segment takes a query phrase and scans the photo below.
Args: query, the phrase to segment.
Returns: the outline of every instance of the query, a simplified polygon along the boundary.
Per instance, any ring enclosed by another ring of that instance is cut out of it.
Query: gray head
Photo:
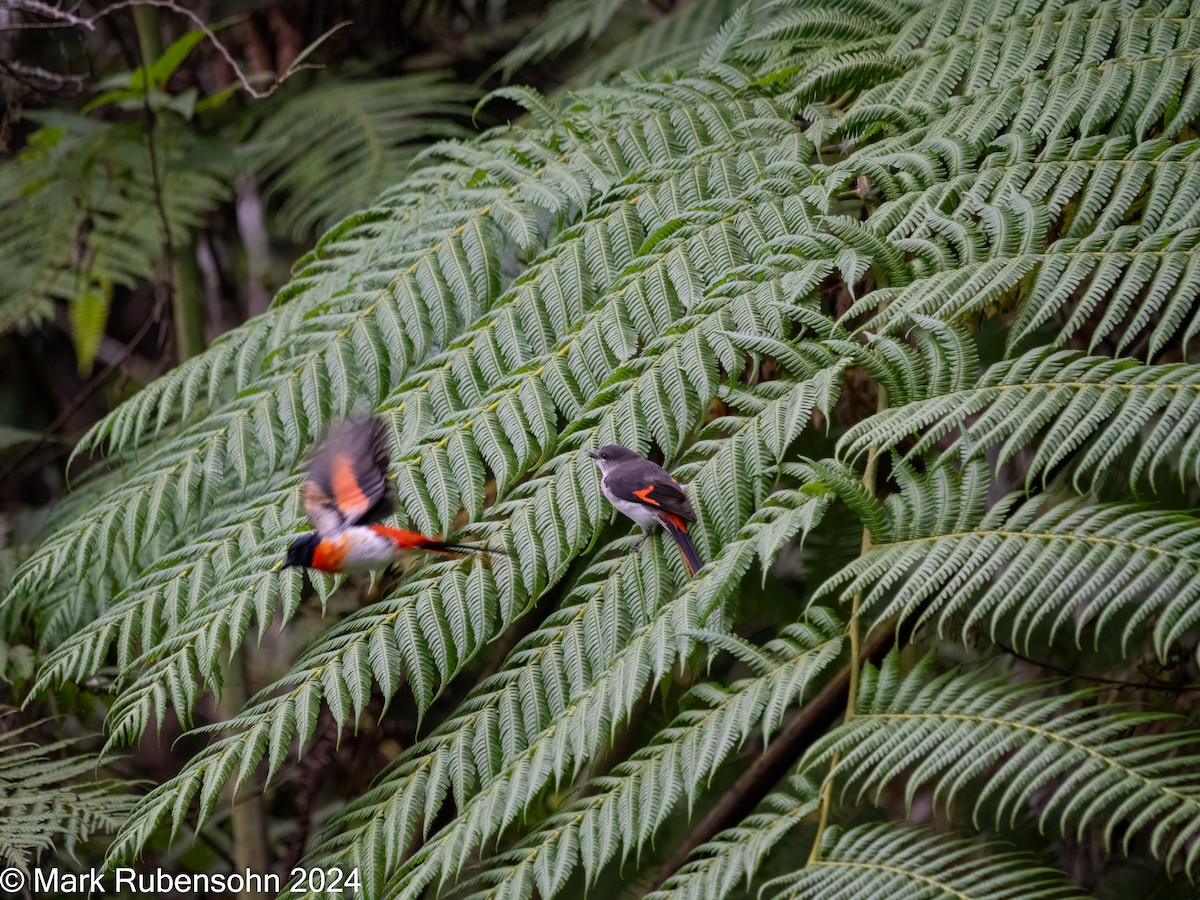
[[[621,463],[640,458],[637,453],[623,446],[615,444],[609,444],[595,451],[587,451],[588,455],[594,460],[602,472],[606,473],[613,467]]]

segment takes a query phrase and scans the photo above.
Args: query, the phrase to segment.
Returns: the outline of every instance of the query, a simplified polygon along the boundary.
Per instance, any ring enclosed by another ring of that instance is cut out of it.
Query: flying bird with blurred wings
[[[601,489],[616,509],[641,526],[644,538],[652,527],[659,524],[673,537],[691,574],[695,574],[703,564],[688,534],[688,523],[695,521],[695,513],[681,485],[660,466],[624,446],[613,444],[588,453],[602,472]]]
[[[376,417],[345,420],[332,425],[310,463],[303,489],[303,505],[315,532],[300,536],[290,544],[283,567],[305,567],[328,573],[352,573],[380,569],[416,550],[455,554],[498,552],[479,545],[451,543],[416,532],[380,524],[394,509],[391,485],[387,478],[388,454],[382,421]]]

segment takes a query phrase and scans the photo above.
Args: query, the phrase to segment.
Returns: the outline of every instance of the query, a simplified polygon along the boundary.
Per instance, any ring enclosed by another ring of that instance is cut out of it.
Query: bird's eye
[[[601,459],[608,459],[608,454],[603,452],[600,455]]]

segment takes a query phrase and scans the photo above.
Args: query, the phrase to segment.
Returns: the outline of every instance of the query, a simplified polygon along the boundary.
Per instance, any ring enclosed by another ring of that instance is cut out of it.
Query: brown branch
[[[1047,671],[1063,675],[1072,678],[1100,684],[1179,694],[1200,691],[1200,684],[1192,683],[1165,683],[1132,681],[1085,674],[1056,666],[1048,662],[1029,657],[1002,643],[995,641],[996,647],[1009,656]]]
[[[894,624],[878,625],[865,644],[859,663],[845,665],[816,695],[805,703],[799,713],[770,742],[764,750],[710,809],[657,872],[646,893],[656,890],[671,877],[695,849],[747,816],[789,770],[804,751],[837,720],[844,710],[852,673],[862,661],[878,659],[891,647],[896,633]]]

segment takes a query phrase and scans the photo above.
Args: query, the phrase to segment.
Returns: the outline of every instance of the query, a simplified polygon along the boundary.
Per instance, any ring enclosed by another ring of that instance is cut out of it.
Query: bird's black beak
[[[590,450],[586,451],[588,456],[594,460],[599,459],[599,455],[597,451]]]

